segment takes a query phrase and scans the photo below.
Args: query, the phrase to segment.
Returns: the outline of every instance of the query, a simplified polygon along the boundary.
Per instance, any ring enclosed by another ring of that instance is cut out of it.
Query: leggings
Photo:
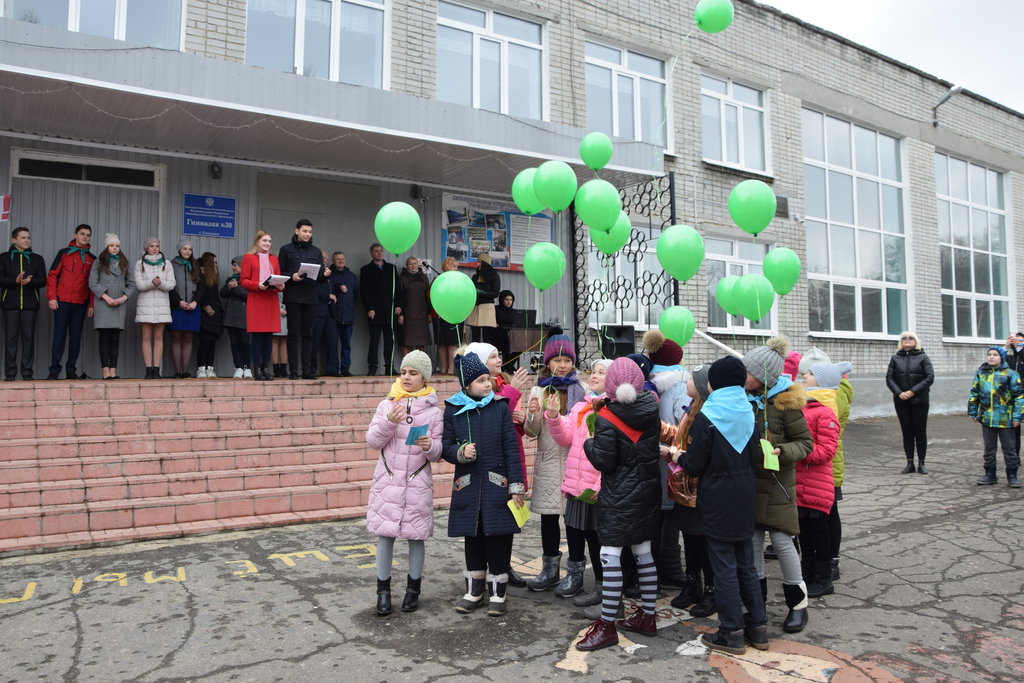
[[[705,586],[714,586],[714,575],[709,556],[706,536],[699,534],[694,534],[683,532],[685,562],[687,573],[698,578],[703,574],[703,582]]]
[[[227,327],[229,336],[234,368],[248,368],[251,361],[251,353],[248,336],[244,329],[232,327]]]
[[[783,576],[783,584],[799,585],[803,580],[799,554],[794,544],[791,536],[779,530],[768,529],[773,547],[778,557]],[[755,568],[759,579],[765,577],[763,553],[765,530],[756,529],[753,538],[753,548]]]
[[[556,514],[541,514],[542,551],[544,556],[552,557],[560,555],[561,532],[560,523],[560,515]]]
[[[801,531],[800,536],[801,549],[803,556],[803,564],[808,567],[813,567],[814,562],[831,561],[831,545],[828,533],[828,524],[827,519],[824,515],[812,517],[800,517],[799,522]],[[808,573],[813,575],[812,571]]]
[[[199,336],[199,341],[197,355],[197,363],[200,367],[207,366],[213,366],[215,361],[215,352],[216,344],[219,338],[219,333],[215,334],[200,331]]]
[[[589,548],[590,559],[596,582],[600,583],[604,580],[600,557],[601,547],[596,530],[582,530],[566,525],[566,535],[569,552],[569,560],[577,562],[585,560],[585,549]]]
[[[615,620],[623,589],[623,574],[620,560],[623,548],[618,546],[601,546],[601,562],[603,566],[602,601],[601,619],[610,622]],[[657,572],[649,541],[630,546],[636,559],[643,609],[645,613],[651,614],[655,613],[658,588]]]
[[[267,332],[251,333],[250,342],[253,366],[264,365],[269,365],[271,361],[271,355],[273,344],[273,333]]]
[[[395,538],[377,536],[377,550],[376,571],[378,580],[390,580],[393,561]],[[425,540],[409,539],[409,569],[408,574],[411,579],[421,579],[425,560]]]
[[[838,508],[838,498],[834,502],[830,511],[827,517],[828,530],[830,543],[830,558],[839,558],[842,533],[842,525]],[[836,489],[838,495],[839,488]]]
[[[99,339],[98,348],[101,367],[108,368],[116,368],[118,362],[119,350],[120,329],[104,328],[97,329]]]
[[[914,448],[916,443],[918,459],[923,461],[926,457],[927,439],[926,429],[929,407],[929,403],[915,404],[894,397],[894,406],[902,432],[906,460],[914,460]]]
[[[512,534],[485,536],[482,531],[477,536],[465,538],[464,553],[467,571],[486,571],[493,575],[507,574],[510,569],[511,550],[512,544],[511,538]],[[481,518],[478,525],[479,530],[483,528],[483,522]]]

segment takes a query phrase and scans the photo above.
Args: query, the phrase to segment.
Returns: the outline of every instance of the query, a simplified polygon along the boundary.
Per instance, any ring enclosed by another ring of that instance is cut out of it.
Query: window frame
[[[113,36],[107,38],[122,41],[127,41],[126,35],[128,14],[127,9],[129,0],[114,0],[115,4],[114,17],[114,31]],[[66,30],[84,35],[94,35],[87,33],[81,33],[79,29],[81,24],[82,0],[68,0],[68,18]],[[190,0],[180,0],[180,22],[178,30],[178,42],[177,51],[185,51],[185,40],[186,22]],[[4,0],[0,0],[0,18],[6,17]]]
[[[665,58],[594,38],[585,38],[584,43],[584,73],[587,66],[591,65],[611,71],[612,137],[616,137],[643,142],[657,146],[657,144],[643,139],[642,132],[643,110],[639,82],[644,80],[660,84],[663,88],[665,141],[662,149],[665,154],[671,154],[674,147],[674,133],[671,90],[669,83],[671,74],[671,61]],[[619,88],[619,77],[627,77],[633,80],[633,109],[634,135],[624,136],[620,129]],[[661,62],[665,76],[660,78],[628,68],[628,53],[633,53],[641,57]],[[587,42],[604,49],[620,52],[620,59],[618,63],[611,62],[585,54]],[[584,89],[588,85],[584,75]]]
[[[381,84],[374,86],[366,86],[384,90],[390,90],[391,50],[391,14],[392,0],[383,0],[377,3],[370,0],[321,0],[331,4],[331,20],[329,44],[329,72],[326,78],[314,76],[307,77],[333,82],[346,83],[340,79],[341,74],[340,51],[342,23],[342,9],[345,4],[355,5],[382,12],[383,22],[381,68]],[[291,73],[304,76],[306,12],[306,0],[290,0],[294,5],[295,10],[294,45]],[[246,42],[247,47],[251,37],[248,30],[248,4],[247,7],[247,19]],[[248,52],[246,52],[245,65],[259,67],[248,62]]]
[[[700,77],[700,100],[698,108],[701,118],[701,142],[702,162],[774,178],[771,138],[769,95],[768,89],[751,83],[702,71]],[[765,168],[761,169],[746,166],[743,160],[745,156],[743,110],[759,111],[762,115],[762,129],[763,155]],[[718,116],[720,148],[720,159],[715,159],[704,156],[704,141],[706,132],[703,125],[703,99],[706,95],[718,101]],[[737,164],[726,160],[725,148],[727,144],[726,127],[726,119],[723,112],[726,105],[736,106],[739,110],[737,132],[737,153],[740,160]],[[762,97],[762,103],[759,107],[735,98],[732,94],[735,85],[758,91]],[[727,91],[725,94],[705,89],[703,82],[704,77],[725,83]]]
[[[949,237],[944,240],[940,230],[937,242],[939,250],[940,312],[944,343],[1003,343],[1008,335],[1014,333],[1014,300],[1011,294],[1014,290],[1013,245],[1013,233],[1006,192],[1006,173],[936,149],[932,155],[937,166],[940,157],[945,160],[947,191],[940,191],[936,174],[935,195],[938,227],[938,202],[947,202]],[[1005,260],[1006,294],[978,293],[975,281],[975,258],[977,254],[987,255],[989,262],[989,283],[992,290],[992,256],[1002,256]],[[984,172],[987,187],[989,175],[994,173],[999,184],[998,194],[1002,199],[1002,209],[985,202],[974,201],[971,179],[972,166]],[[965,164],[967,199],[955,196],[949,185],[949,169],[951,160]],[[956,275],[955,254],[957,250],[969,253],[971,291],[956,289]],[[964,207],[968,224],[967,245],[957,245],[953,233],[953,206]],[[988,222],[988,247],[983,249],[974,245],[974,218],[976,210],[985,212]],[[957,306],[958,299],[971,302],[971,335],[958,335]],[[1002,216],[1005,243],[1003,253],[991,249],[991,219],[993,215]],[[994,336],[986,337],[977,335],[978,302],[987,302],[989,306],[989,320]],[[996,335],[995,307],[1000,301],[1006,304],[1005,336]],[[944,249],[950,250],[951,287],[942,286]],[[946,298],[952,299],[954,335],[946,335]]]
[[[824,147],[829,150],[828,118],[849,126],[849,166],[801,155],[801,168],[805,171],[809,167],[820,169],[825,173],[825,195],[822,199],[826,214],[830,213],[830,174],[837,173],[849,177],[852,221],[836,220],[829,216],[813,216],[806,213],[810,203],[806,181],[803,186],[805,215],[801,217],[805,241],[809,244],[807,221],[824,224],[829,245],[835,227],[853,230],[853,257],[854,275],[839,275],[832,273],[833,263],[829,263],[829,274],[811,271],[810,253],[807,258],[806,276],[808,281],[808,320],[810,329],[815,282],[827,283],[829,295],[828,309],[830,330],[809,329],[809,337],[820,337],[881,340],[897,340],[900,331],[914,327],[914,281],[912,253],[912,237],[909,229],[907,163],[904,139],[848,119],[838,117],[805,105],[801,107],[801,134],[802,144],[807,133],[803,128],[804,111],[821,117]],[[898,180],[884,177],[880,170],[873,174],[857,169],[857,127],[874,134],[876,160],[880,151],[879,136],[885,136],[896,142]],[[859,276],[861,235],[878,235],[882,273],[880,280]],[[875,183],[879,192],[879,224],[877,228],[859,222],[861,207],[858,200],[860,190],[858,180]],[[853,287],[855,330],[836,329],[835,286]],[[886,236],[903,239],[903,283],[887,279],[885,253]],[[881,331],[864,330],[863,305],[864,289],[881,291]],[[889,231],[884,224],[884,188],[888,186],[899,190],[899,219],[903,229],[899,232]],[[900,325],[890,328],[888,290],[902,291],[906,318]],[[833,248],[827,246],[826,253],[833,254]]]
[[[642,234],[644,244],[642,260],[638,262],[631,259],[628,254],[619,253],[613,257],[604,256],[589,239],[587,256],[588,264],[586,283],[601,282],[609,287],[609,296],[619,276],[635,283],[637,268],[640,263],[649,263],[653,266],[647,270],[656,278],[660,278],[663,286],[670,285],[675,282],[663,269],[657,259],[657,236],[651,237],[655,230],[647,226],[634,224],[631,241],[638,231]],[[635,307],[637,314],[636,319],[627,319],[623,314],[623,310],[613,300],[609,300],[601,311],[591,310],[588,316],[587,324],[590,329],[598,330],[607,325],[619,325],[632,326],[635,330],[643,332],[658,327],[658,319],[662,311],[673,305],[670,293],[660,309],[648,314],[648,307],[644,306],[637,295],[631,305]],[[611,263],[611,284],[607,277],[602,280],[592,277],[592,268],[604,269]],[[623,273],[624,267],[628,267],[632,272]]]
[[[735,335],[772,336],[778,333],[777,314],[775,314],[782,299],[776,295],[776,304],[763,320],[767,319],[768,323],[767,327],[755,327],[756,323],[741,316],[730,315],[719,306],[714,296],[718,278],[712,282],[709,262],[716,261],[725,263],[725,275],[744,275],[750,273],[763,273],[763,255],[759,258],[745,258],[738,255],[738,247],[742,240],[713,234],[705,236],[705,246],[712,240],[731,243],[731,253],[727,255],[712,251],[706,247],[705,261],[707,276],[706,292],[708,311],[707,324],[709,333]],[[726,316],[727,326],[713,326],[711,321],[713,306]],[[765,254],[774,246],[770,243],[762,242],[753,242],[764,246]],[[734,269],[743,271],[738,273],[732,272]],[[741,320],[741,325],[735,322]]]
[[[518,14],[512,11],[499,11],[492,8],[454,0],[443,0],[449,4],[485,14],[485,25],[482,27],[442,16],[438,10],[435,19],[435,28],[442,26],[471,34],[473,47],[471,70],[472,87],[471,108],[483,111],[494,111],[480,107],[481,88],[480,83],[481,74],[480,61],[481,57],[480,42],[485,40],[500,43],[500,61],[501,85],[499,110],[493,113],[520,116],[509,112],[510,98],[509,61],[509,45],[517,45],[525,48],[538,50],[540,54],[540,117],[534,120],[550,121],[549,72],[549,35],[547,22]],[[494,18],[496,14],[536,25],[539,29],[540,43],[535,43],[496,32],[494,28]],[[435,77],[439,76],[435,60]]]

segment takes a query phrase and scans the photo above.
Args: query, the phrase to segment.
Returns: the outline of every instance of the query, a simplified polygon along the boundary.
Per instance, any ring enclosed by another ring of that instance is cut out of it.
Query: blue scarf
[[[765,406],[765,398],[771,398],[790,388],[794,383],[792,379],[787,375],[783,374],[778,379],[776,383],[766,394],[762,393],[756,394],[748,394],[748,399],[756,404],[759,409],[763,410]]]
[[[536,385],[544,387],[550,386],[555,389],[566,388],[579,382],[577,374],[574,370],[570,374],[563,377],[552,375],[542,378],[537,383]]]
[[[754,432],[754,413],[747,398],[743,386],[731,386],[718,389],[711,393],[701,409],[701,413],[706,416],[737,452],[742,452]]]
[[[489,392],[488,395],[480,399],[474,398],[466,394],[463,389],[447,400],[447,403],[458,406],[462,406],[462,408],[456,412],[456,416],[475,408],[482,408],[494,400],[495,396],[493,391]]]

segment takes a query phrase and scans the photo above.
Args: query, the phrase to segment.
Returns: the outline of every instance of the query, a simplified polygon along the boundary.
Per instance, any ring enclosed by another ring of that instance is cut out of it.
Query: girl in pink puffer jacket
[[[569,448],[566,460],[561,492],[567,500],[564,516],[569,553],[567,573],[554,592],[560,597],[572,597],[583,589],[583,575],[586,567],[585,546],[589,548],[596,584],[592,593],[578,597],[573,602],[578,606],[598,605],[601,601],[603,577],[600,556],[601,545],[597,535],[597,528],[593,504],[600,489],[601,477],[584,453],[583,442],[592,436],[591,427],[593,423],[593,402],[604,395],[605,374],[612,361],[604,358],[594,362],[589,383],[590,392],[584,401],[574,404],[566,416],[559,415],[556,408],[545,411],[545,419],[549,432],[558,445]]]
[[[395,538],[407,539],[409,543],[409,569],[406,592],[401,608],[405,613],[417,610],[425,553],[425,540],[433,535],[433,481],[430,463],[441,459],[443,418],[434,389],[428,386],[432,371],[432,361],[423,351],[413,350],[401,361],[401,373],[385,399],[380,402],[366,433],[366,441],[371,448],[381,449],[369,495],[367,515],[367,529],[377,536],[377,615],[386,616],[392,612],[390,582]],[[427,430],[410,443],[411,429]]]

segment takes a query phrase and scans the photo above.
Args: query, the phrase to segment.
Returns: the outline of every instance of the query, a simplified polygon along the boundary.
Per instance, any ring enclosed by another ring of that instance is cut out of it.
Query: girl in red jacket
[[[269,368],[271,360],[272,335],[280,330],[280,309],[278,292],[284,288],[284,284],[268,286],[267,281],[270,275],[280,275],[280,267],[277,257],[271,253],[272,239],[269,233],[261,230],[257,232],[250,250],[243,258],[240,279],[241,286],[250,292],[247,302],[246,315],[247,329],[251,336],[251,345],[254,379],[272,381],[273,376]]]
[[[807,403],[803,411],[814,444],[811,453],[796,465],[796,487],[803,575],[809,597],[820,597],[834,592],[831,577],[831,546],[826,518],[833,504],[835,492],[832,463],[839,441],[840,425],[837,413],[836,392],[843,375],[853,369],[849,362],[837,363],[820,363],[813,365],[803,374],[803,383],[807,390]]]

